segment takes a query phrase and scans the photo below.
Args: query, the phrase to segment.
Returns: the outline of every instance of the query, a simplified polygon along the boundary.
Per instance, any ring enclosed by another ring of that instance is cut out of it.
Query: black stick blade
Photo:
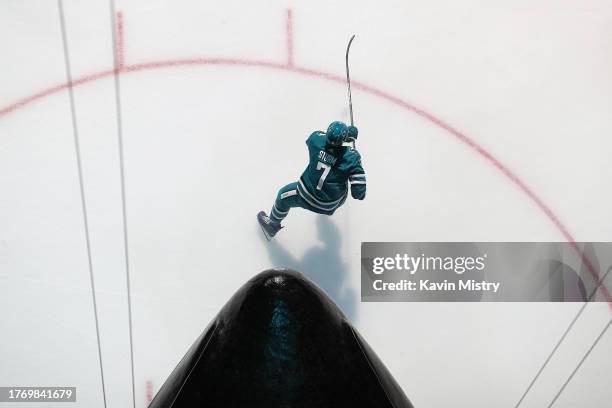
[[[241,407],[292,408],[336,408],[349,407],[412,408],[411,404],[383,364],[347,320],[341,311],[320,289],[301,274],[286,270],[268,270],[252,278],[233,296],[190,349],[166,381],[151,404],[149,408],[191,408],[204,407],[227,408]]]

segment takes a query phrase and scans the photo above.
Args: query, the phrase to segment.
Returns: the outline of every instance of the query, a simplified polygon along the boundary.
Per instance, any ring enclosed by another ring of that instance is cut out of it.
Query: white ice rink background
[[[254,274],[272,266],[288,266],[306,273],[335,299],[392,372],[416,407],[513,407],[582,304],[529,304],[359,303],[359,250],[361,241],[612,241],[611,183],[612,123],[612,3],[605,1],[432,1],[326,2],[320,1],[224,2],[116,0],[114,6],[103,0],[63,0],[66,53],[57,1],[8,1],[0,7],[0,386],[77,386],[78,402],[50,407],[104,407],[74,130],[79,140],[98,316],[107,407],[131,407],[132,392],[124,236],[118,135],[122,134],[133,335],[135,402],[143,408],[199,333],[235,291]],[[364,202],[350,201],[330,219],[295,209],[273,243],[264,242],[254,216],[261,209],[268,211],[279,187],[296,180],[306,163],[305,137],[336,119],[349,120],[343,76],[346,40],[356,34],[351,54],[355,119],[360,131],[358,145],[368,177],[368,196]],[[547,407],[609,320],[612,313],[605,302],[589,304],[520,407]],[[606,332],[555,402],[554,407],[605,407],[611,402],[612,333]],[[68,89],[67,62],[74,82],[74,122]],[[113,74],[115,47],[118,72]]]

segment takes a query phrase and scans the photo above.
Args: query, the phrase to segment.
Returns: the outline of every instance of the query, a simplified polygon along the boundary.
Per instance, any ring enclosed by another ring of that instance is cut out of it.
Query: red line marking
[[[152,380],[147,380],[146,383],[146,394],[145,399],[147,406],[152,402],[154,395],[153,385]]]
[[[117,68],[120,72],[124,68],[125,62],[125,55],[124,26],[123,13],[120,11],[116,13],[116,28],[117,34],[116,39],[117,37],[116,52]]]
[[[286,43],[287,49],[287,64],[290,68],[294,66],[293,39],[293,27],[292,10],[287,8],[286,21],[286,37],[287,45]]]
[[[448,132],[460,141],[468,146],[498,169],[536,204],[553,223],[581,258],[612,310],[612,300],[606,286],[601,282],[595,267],[580,248],[566,227],[548,206],[515,174],[505,165],[489,152],[466,135],[435,116],[390,93],[358,81],[353,81],[354,88],[378,97],[409,111],[425,119]],[[162,60],[124,66],[119,74],[174,67],[187,66],[209,65],[274,69],[336,82],[345,85],[345,77],[323,71],[266,61],[235,58],[190,58],[192,59]],[[62,83],[22,99],[0,109],[0,118],[37,100],[65,90],[71,85],[67,83]],[[107,70],[79,78],[72,83],[73,87],[114,75],[115,70]]]

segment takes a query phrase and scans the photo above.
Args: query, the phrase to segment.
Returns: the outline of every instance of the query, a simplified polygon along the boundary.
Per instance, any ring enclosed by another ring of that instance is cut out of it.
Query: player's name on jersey
[[[327,164],[333,165],[336,163],[337,159],[336,157],[320,149],[318,157],[319,161],[321,161]]]
[[[428,279],[410,280],[403,279],[395,282],[387,282],[380,279],[372,281],[373,290],[377,291],[398,291],[421,292],[460,292],[485,291],[497,293],[501,285],[500,282],[479,281],[474,279],[453,281],[453,282],[447,280],[441,281],[433,281]]]

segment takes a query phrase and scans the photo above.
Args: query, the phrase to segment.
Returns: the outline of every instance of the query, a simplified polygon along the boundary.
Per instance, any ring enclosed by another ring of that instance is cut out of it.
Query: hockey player
[[[363,200],[366,196],[366,179],[359,152],[346,145],[356,141],[358,134],[358,129],[353,126],[348,126],[341,122],[337,121],[330,124],[326,132],[316,131],[311,134],[306,141],[309,154],[309,163],[298,181],[287,185],[280,189],[269,216],[263,211],[258,213],[257,218],[267,238],[273,237],[282,228],[281,223],[291,208],[300,207],[320,214],[331,215],[345,202],[348,194],[348,184],[350,184],[352,198]]]

